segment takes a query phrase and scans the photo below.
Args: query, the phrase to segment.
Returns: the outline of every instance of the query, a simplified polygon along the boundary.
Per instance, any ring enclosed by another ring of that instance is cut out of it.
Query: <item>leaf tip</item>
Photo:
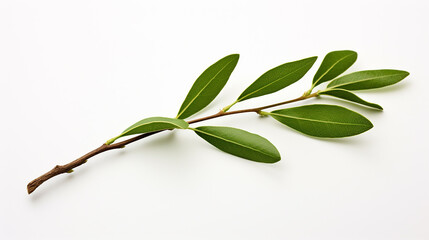
[[[313,62],[314,63],[318,58],[318,56],[315,56],[307,58],[308,60]]]
[[[362,133],[367,131],[373,128],[374,126],[372,122],[368,119],[363,116],[361,117],[364,117],[366,119],[367,123],[366,122],[367,129],[362,132]]]
[[[232,61],[238,62],[239,58],[240,58],[240,54],[236,53],[228,55],[224,58],[228,58],[232,59]]]
[[[326,55],[339,54],[346,55],[346,57],[351,57],[355,58],[356,61],[358,54],[356,51],[352,50],[337,50],[335,51],[330,52]]]
[[[347,53],[350,53],[350,55],[356,55],[357,56],[358,55],[356,51],[350,50],[340,50]]]
[[[397,71],[395,72],[403,78],[401,79],[403,79],[410,75],[411,74],[407,71],[403,70],[393,70],[393,69],[390,71]]]
[[[279,162],[281,159],[280,153],[279,152],[278,156],[274,157],[272,160],[272,161],[266,163],[273,164]]]
[[[345,51],[350,53],[349,57],[352,57],[353,60],[352,61],[353,63],[356,62],[356,61],[358,57],[358,53],[356,51],[350,50],[345,50]]]
[[[302,60],[301,61],[306,62],[304,63],[310,65],[310,69],[312,67],[317,60],[318,58],[318,56],[311,56],[313,57],[309,57]]]

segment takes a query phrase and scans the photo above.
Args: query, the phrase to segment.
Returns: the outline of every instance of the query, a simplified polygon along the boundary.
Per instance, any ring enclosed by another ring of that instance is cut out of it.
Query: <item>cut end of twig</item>
[[[27,190],[28,194],[30,194],[40,185],[34,180],[30,182],[27,186]]]

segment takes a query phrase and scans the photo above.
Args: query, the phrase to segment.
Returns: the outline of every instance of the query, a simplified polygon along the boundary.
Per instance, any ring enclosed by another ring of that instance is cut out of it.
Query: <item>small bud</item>
[[[267,112],[261,111],[256,112],[262,117],[270,116],[269,115],[269,113]]]
[[[305,92],[304,91],[303,97],[306,97],[310,95],[312,91],[312,89],[309,90]]]

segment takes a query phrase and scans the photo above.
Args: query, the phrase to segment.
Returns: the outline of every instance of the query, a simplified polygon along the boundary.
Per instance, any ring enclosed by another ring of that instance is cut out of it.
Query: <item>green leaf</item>
[[[264,95],[272,93],[280,90],[294,83],[303,77],[316,61],[317,57],[312,57],[304,59],[298,61],[286,63],[272,69],[268,71],[262,75],[256,80],[238,97],[237,102]]]
[[[323,60],[321,64],[313,79],[313,86],[316,86],[322,83],[333,79],[345,71],[356,61],[357,57],[357,53],[353,51],[347,50],[341,51],[334,51],[327,54]]]
[[[406,71],[396,70],[368,70],[366,71],[361,71],[352,73],[338,78],[332,81],[328,86],[328,88],[337,88],[349,90],[359,90],[379,88],[391,85],[396,83],[400,81],[410,74]]]
[[[239,54],[232,54],[221,59],[212,65],[203,72],[194,83],[192,87],[181,106],[178,114],[176,118],[184,119],[196,113],[208,105],[219,93],[225,85],[235,67],[237,63],[239,58]]]
[[[355,112],[343,107],[332,105],[317,105],[307,105],[298,107],[279,110],[274,111],[268,114],[280,122],[298,131],[311,136],[326,138],[335,138],[353,136],[364,132],[372,128],[373,126],[371,122],[363,116]]]
[[[170,129],[187,129],[189,125],[187,122],[181,119],[168,118],[164,117],[151,117],[139,121],[126,129],[118,136],[107,141],[106,144],[111,144],[117,139],[121,137],[136,134],[146,133],[151,132]]]
[[[368,102],[362,99],[353,93],[347,90],[341,89],[329,89],[319,92],[319,95],[327,95],[335,97],[353,102],[381,110],[383,110],[383,109],[380,105],[373,103]]]
[[[239,157],[258,162],[269,163],[274,163],[280,160],[281,158],[279,153],[275,146],[266,139],[258,135],[239,129],[228,127],[206,126],[191,129],[194,130],[196,134],[217,148],[223,151]]]

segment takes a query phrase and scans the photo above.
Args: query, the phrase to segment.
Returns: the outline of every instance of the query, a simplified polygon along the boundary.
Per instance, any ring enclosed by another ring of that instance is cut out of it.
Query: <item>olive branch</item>
[[[200,126],[192,129],[191,124],[225,116],[246,113],[256,113],[263,116],[268,116],[297,131],[310,136],[321,138],[337,138],[353,136],[367,131],[374,126],[368,119],[356,112],[341,106],[322,104],[303,105],[298,107],[279,109],[272,111],[263,111],[276,107],[320,96],[328,96],[352,102],[372,109],[383,110],[380,105],[366,101],[356,95],[354,91],[380,88],[397,83],[410,74],[406,71],[386,69],[360,71],[341,76],[357,59],[357,52],[347,50],[330,52],[326,55],[314,77],[311,86],[303,95],[293,99],[259,107],[230,111],[231,108],[242,101],[276,92],[300,80],[314,64],[318,57],[312,57],[280,65],[264,73],[242,92],[234,102],[213,115],[191,120],[185,120],[201,110],[211,103],[224,87],[233,71],[239,59],[239,54],[229,55],[219,60],[204,71],[194,83],[182,104],[176,118],[160,117],[151,117],[141,120],[127,128],[122,133],[106,142],[97,148],[77,159],[65,165],[56,165],[53,169],[30,182],[26,187],[29,194],[47,180],[60,174],[73,172],[73,169],[87,162],[89,158],[106,151],[123,148],[128,144],[167,130],[181,129],[194,131],[200,137],[215,147],[225,152],[248,160],[265,163],[275,163],[281,159],[280,153],[273,144],[263,137],[240,129],[220,126]],[[315,87],[329,81],[325,89],[314,91]],[[137,135],[122,141],[116,142],[120,138],[133,135]]]

